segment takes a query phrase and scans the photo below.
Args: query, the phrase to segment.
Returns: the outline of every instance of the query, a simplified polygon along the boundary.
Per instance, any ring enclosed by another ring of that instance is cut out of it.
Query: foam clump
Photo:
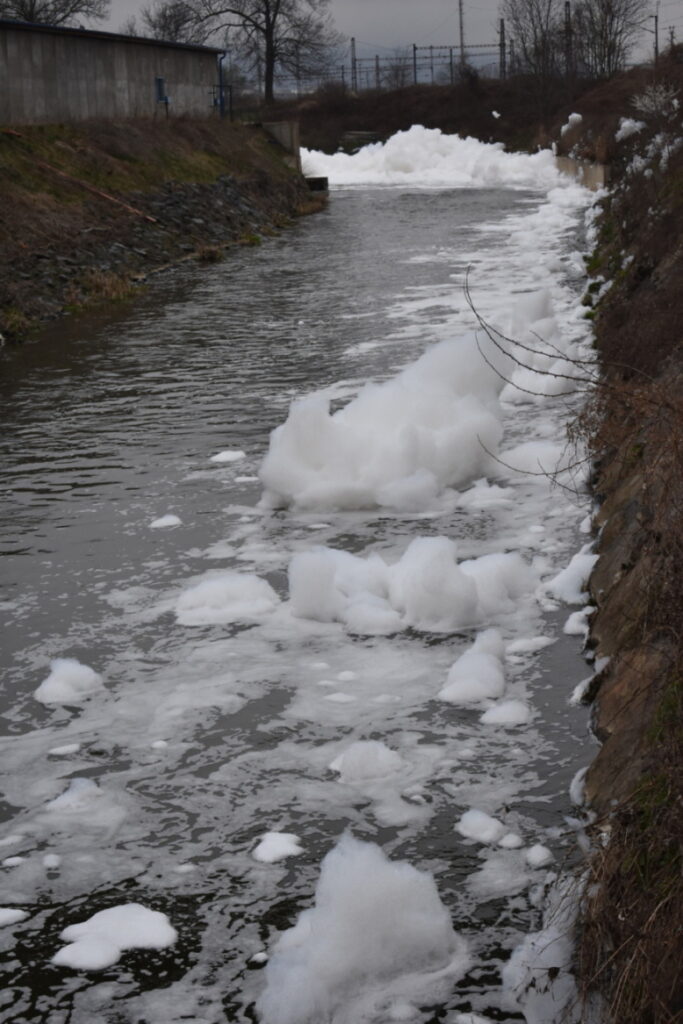
[[[458,658],[449,671],[446,683],[439,693],[439,698],[454,704],[468,704],[502,696],[505,686],[503,659],[504,648],[500,632],[491,628],[480,634],[470,648]]]
[[[4,927],[25,921],[30,915],[25,911],[15,908],[0,907],[0,927]]]
[[[508,334],[513,341],[509,348],[514,360],[512,371],[501,393],[501,400],[515,404],[539,403],[550,397],[575,393],[576,387],[575,378],[585,372],[583,367],[571,358],[567,358],[568,347],[554,313],[552,297],[549,289],[543,288],[524,296],[517,301],[513,310]]]
[[[246,453],[242,450],[235,449],[237,450],[225,450],[217,453],[210,457],[209,461],[220,464],[230,463],[242,460],[246,457]]]
[[[539,188],[549,188],[563,183],[552,154],[548,149],[532,155],[506,153],[502,144],[487,144],[475,139],[443,134],[440,130],[415,125],[406,131],[399,131],[384,143],[372,143],[351,156],[341,152],[331,155],[302,149],[302,158],[307,174],[327,176],[332,185],[411,184],[418,186],[487,187],[504,186]]]
[[[97,913],[85,921],[70,926],[61,932],[60,937],[69,943],[52,956],[52,963],[78,970],[101,970],[116,963],[124,951],[132,949],[164,949],[174,944],[178,936],[165,914],[151,910],[138,903],[118,905]]]
[[[297,856],[304,852],[298,836],[292,833],[274,832],[265,833],[251,855],[258,861],[265,863],[273,863],[291,856]]]
[[[403,761],[399,754],[392,750],[380,741],[371,740],[355,742],[334,760],[329,766],[331,770],[339,774],[341,782],[352,785],[375,779],[383,779],[395,775],[403,766]]]
[[[507,830],[499,820],[482,811],[475,809],[470,809],[462,815],[455,828],[461,836],[485,844],[498,843],[505,835]]]
[[[181,520],[176,514],[169,513],[154,520],[150,524],[150,528],[157,529],[169,528],[181,525]]]
[[[395,377],[382,383],[369,383],[344,407],[331,414],[329,397],[317,393],[293,402],[287,420],[272,432],[269,447],[259,473],[265,489],[263,504],[269,507],[328,508],[360,508],[383,507],[413,511],[428,507],[445,488],[462,486],[496,468],[493,458],[502,435],[500,407],[497,400],[503,381],[494,368],[506,369],[506,358],[485,338],[470,333],[435,345]],[[483,347],[490,366],[478,351]]]
[[[526,703],[518,699],[510,699],[494,705],[481,715],[480,722],[486,725],[498,725],[506,727],[512,727],[528,724],[532,717],[532,711]]]
[[[548,848],[541,844],[535,844],[527,850],[525,855],[527,864],[534,868],[539,868],[547,865],[553,861],[553,854]]]
[[[599,555],[591,553],[592,544],[586,544],[571,560],[568,566],[550,580],[544,584],[544,588],[551,596],[568,604],[577,605],[585,605],[589,596],[584,588],[594,566],[598,559]]]
[[[512,611],[520,598],[532,592],[537,582],[536,574],[518,553],[494,554],[458,563],[456,545],[446,537],[418,537],[413,540],[398,561],[388,564],[377,552],[364,557],[325,547],[294,555],[289,568],[290,608],[296,617],[325,622],[339,621],[351,632],[369,635],[394,633],[409,627],[422,631],[445,632],[474,624],[493,615]]]
[[[79,703],[93,694],[103,689],[103,681],[101,676],[91,668],[74,658],[57,658],[50,663],[51,672],[35,691],[34,696],[37,700],[45,704],[70,704]]]
[[[279,597],[266,581],[255,575],[230,571],[211,575],[184,591],[177,600],[175,609],[177,621],[183,625],[224,624],[259,619],[272,612],[279,603]]]
[[[323,861],[313,907],[303,912],[294,927],[284,932],[275,945],[265,971],[266,987],[256,1004],[261,1024],[367,1024],[377,1019],[391,1019],[391,1008],[437,1002],[446,995],[469,965],[465,944],[453,929],[450,917],[439,896],[432,876],[407,863],[390,861],[378,846],[345,835]]]

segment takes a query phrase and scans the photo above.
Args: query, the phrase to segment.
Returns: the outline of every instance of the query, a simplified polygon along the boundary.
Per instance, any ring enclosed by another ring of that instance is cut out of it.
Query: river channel
[[[469,966],[436,1003],[402,1004],[366,1020],[455,1021],[469,1012],[495,1022],[524,1019],[501,995],[501,967],[526,934],[540,926],[544,891],[574,854],[570,781],[592,756],[585,711],[568,701],[576,684],[588,674],[579,637],[562,632],[571,610],[537,587],[519,603],[472,627],[448,631],[410,626],[386,635],[361,635],[338,622],[298,618],[286,611],[291,557],[320,546],[395,562],[415,537],[455,539],[461,560],[514,551],[545,581],[563,569],[586,539],[578,529],[590,508],[581,487],[511,470],[504,459],[484,482],[422,508],[265,508],[258,473],[273,429],[286,420],[292,400],[321,390],[340,409],[367,381],[387,381],[431,346],[476,326],[462,289],[467,268],[474,302],[482,315],[510,330],[516,304],[544,289],[563,333],[581,344],[581,203],[549,202],[541,189],[374,187],[335,189],[326,211],[215,265],[179,267],[128,307],[51,327],[38,341],[0,352],[2,504],[2,799],[0,803],[0,905],[25,910],[25,920],[0,930],[4,959],[0,1020],[51,1024],[253,1022],[272,943],[313,901],[322,859],[346,831],[430,875],[469,953]],[[63,929],[103,909],[131,901],[164,912],[179,935],[176,943],[164,949],[134,949],[100,972],[51,964]],[[458,707],[438,697],[454,661],[491,625],[505,642],[506,695],[529,708],[524,723],[482,724],[488,702]],[[221,621],[183,618],[178,601],[188,589],[227,570],[266,580],[282,601],[274,612]],[[531,395],[526,402],[503,402],[503,453],[533,440],[561,447],[575,400]],[[60,658],[76,659],[102,677],[100,687],[81,700],[42,702],[35,693]],[[462,837],[455,825],[470,808],[495,816],[522,844],[508,849]],[[380,742],[396,755],[389,772],[361,763],[356,775],[330,767],[353,743]],[[253,851],[270,831],[296,836],[300,850],[283,859],[257,860]],[[535,864],[523,854],[538,844],[550,853]]]

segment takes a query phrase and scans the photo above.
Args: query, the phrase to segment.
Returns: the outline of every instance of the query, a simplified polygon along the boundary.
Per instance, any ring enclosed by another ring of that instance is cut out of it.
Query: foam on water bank
[[[512,611],[531,595],[538,581],[538,573],[517,553],[493,554],[458,562],[456,542],[444,537],[416,537],[399,559],[390,565],[376,552],[363,557],[322,546],[293,556],[289,570],[291,610],[295,616],[322,622],[340,621],[352,633],[371,635],[390,634],[409,627],[428,632],[449,632]],[[478,667],[483,675],[485,659],[490,682],[493,671],[492,656],[479,650]],[[480,643],[486,646],[494,640],[490,637]]]
[[[329,398],[316,394],[292,403],[287,421],[272,433],[269,450],[259,472],[265,488],[264,503],[272,508],[290,504],[303,508],[351,508],[380,506],[402,509],[418,509],[429,505],[445,487],[462,485],[494,469],[494,457],[503,432],[498,395],[512,364],[485,337],[467,333],[433,347],[388,382],[367,384],[345,407],[331,414]],[[479,352],[483,347],[487,362]]]
[[[323,1020],[336,1024],[362,1024],[380,1019],[416,1019],[418,1006],[438,1001],[470,965],[465,944],[453,929],[449,914],[440,899],[432,876],[405,862],[391,862],[376,844],[360,842],[347,834],[323,860],[313,908],[302,913],[294,927],[280,935],[265,971],[266,987],[257,1004],[261,1024],[318,1024]],[[399,1006],[409,1010],[409,1018],[391,1014]]]
[[[407,185],[419,187],[463,187],[472,188],[491,187],[550,188],[562,182],[553,155],[548,149],[532,155],[505,152],[502,144],[487,144],[473,138],[442,134],[441,130],[414,125],[406,131],[397,132],[386,142],[367,145],[353,155],[339,152],[331,156],[318,151],[302,150],[302,159],[306,175],[327,176],[332,186],[366,185]]]

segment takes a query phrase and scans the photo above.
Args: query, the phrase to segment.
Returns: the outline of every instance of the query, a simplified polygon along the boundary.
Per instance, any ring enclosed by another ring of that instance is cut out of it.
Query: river
[[[575,684],[587,674],[578,638],[562,631],[570,611],[537,581],[552,579],[585,541],[578,528],[589,509],[581,488],[510,470],[503,454],[533,440],[561,447],[573,397],[503,402],[502,460],[475,489],[449,490],[421,508],[264,507],[258,473],[273,428],[285,421],[293,398],[320,391],[339,409],[367,382],[388,381],[429,347],[475,326],[462,289],[467,267],[475,305],[486,318],[508,326],[514,305],[544,290],[564,335],[580,346],[584,334],[579,312],[581,201],[547,201],[545,190],[518,187],[420,188],[408,185],[335,189],[326,211],[217,265],[179,267],[128,307],[53,326],[36,342],[0,352],[3,596],[1,906],[24,910],[24,920],[0,930],[4,959],[0,1020],[56,1024],[250,1021],[264,984],[264,964],[276,938],[313,900],[322,860],[345,832],[380,847],[384,855],[429,873],[470,958],[446,993],[431,1001],[406,994],[368,1012],[334,1009],[373,987],[372,957],[361,971],[348,950],[363,934],[337,941],[357,979],[349,992],[329,981],[330,1021],[457,1021],[470,1012],[498,1022],[524,1019],[501,995],[500,968],[527,933],[539,927],[544,892],[576,848],[568,786],[591,756],[585,711],[568,703]],[[288,608],[287,567],[294,555],[330,548],[395,563],[417,537],[457,539],[459,560],[515,552],[536,574],[521,598],[479,622],[448,630],[408,622],[401,630],[363,634],[337,618],[294,616]],[[163,949],[134,949],[103,971],[77,970],[52,963],[63,929],[113,905],[133,902],[166,913],[179,938]],[[507,697],[528,709],[523,720],[495,725],[480,720],[493,700],[461,704],[438,698],[451,667],[485,625],[501,631]],[[248,614],[182,614],[183,593],[228,571],[266,581],[282,603]],[[35,697],[55,659],[75,659],[95,672],[92,691],[71,700]],[[465,837],[455,826],[473,808],[505,824],[494,840]],[[285,833],[296,848],[286,858],[253,856],[265,833]],[[403,928],[399,912],[385,936]]]

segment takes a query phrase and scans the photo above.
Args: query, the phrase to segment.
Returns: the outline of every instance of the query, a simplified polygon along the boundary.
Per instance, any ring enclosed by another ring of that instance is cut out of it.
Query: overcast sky
[[[458,0],[331,0],[331,9],[337,29],[346,37],[356,36],[358,56],[372,55],[415,43],[419,45],[456,45],[459,40],[458,17]],[[499,0],[464,0],[465,40],[471,43],[489,43],[497,40],[497,14]],[[110,20],[100,27],[116,32],[129,16],[138,12],[147,0],[112,0]]]

